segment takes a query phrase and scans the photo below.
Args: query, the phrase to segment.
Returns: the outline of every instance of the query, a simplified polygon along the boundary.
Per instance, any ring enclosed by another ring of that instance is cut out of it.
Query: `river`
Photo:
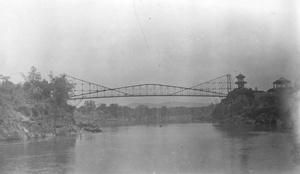
[[[248,125],[241,126],[193,123],[189,124],[172,124],[160,126],[156,125],[145,125],[122,127],[110,127],[104,128],[104,132],[96,134],[86,134],[69,136],[53,137],[48,138],[23,141],[0,142],[0,173],[64,173],[68,174],[79,173],[102,173],[106,174],[113,173],[137,174],[182,173],[206,173],[210,174],[215,173],[237,174],[250,173],[268,174],[285,173],[299,173],[299,166],[293,164],[290,152],[293,146],[295,136],[291,132],[274,127],[268,126],[258,126]]]

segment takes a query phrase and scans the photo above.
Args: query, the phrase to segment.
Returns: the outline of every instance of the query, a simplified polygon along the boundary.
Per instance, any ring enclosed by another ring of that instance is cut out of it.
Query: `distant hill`
[[[132,103],[127,105],[128,107],[133,108],[138,107],[136,106],[142,105],[147,106],[149,108],[160,108],[164,106],[169,107],[167,108],[174,107],[181,107],[179,106],[188,107],[196,107],[207,106],[210,104],[206,103],[189,102],[165,102],[163,103]]]

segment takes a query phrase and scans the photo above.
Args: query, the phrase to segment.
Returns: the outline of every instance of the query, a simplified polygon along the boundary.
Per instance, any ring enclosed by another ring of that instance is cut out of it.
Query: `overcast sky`
[[[23,80],[19,72],[27,73],[31,66],[35,66],[42,74],[44,78],[48,77],[49,71],[53,71],[54,75],[67,74],[112,88],[117,87],[145,83],[159,83],[189,87],[225,74],[231,73],[234,78],[240,72],[245,75],[249,87],[266,90],[272,87],[272,82],[283,76],[295,83],[299,75],[300,59],[300,3],[296,0],[177,0],[63,0],[27,0],[22,1],[10,0],[1,0],[0,5],[0,74],[10,76],[12,81],[16,83]],[[131,101],[140,101],[135,98]]]

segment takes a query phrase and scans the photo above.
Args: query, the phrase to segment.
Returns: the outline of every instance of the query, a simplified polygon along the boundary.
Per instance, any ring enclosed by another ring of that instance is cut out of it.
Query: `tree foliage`
[[[56,103],[58,106],[62,106],[63,107],[67,106],[67,101],[69,97],[69,93],[73,87],[65,78],[63,75],[59,76],[54,76],[52,72],[50,72],[49,77],[50,77],[50,81],[45,80],[47,79],[42,79],[40,72],[38,72],[34,65],[28,73],[27,77],[25,78],[25,82],[23,85],[23,89],[26,93],[28,102],[31,103],[37,103],[40,101],[47,99],[53,99]],[[25,76],[24,74],[23,77]]]
[[[91,100],[88,100],[84,102],[84,106],[86,107],[86,111],[87,113],[91,113],[91,111],[95,111],[96,107],[95,101]]]
[[[108,108],[109,111],[113,117],[118,117],[118,113],[119,109],[118,104],[110,104]]]
[[[92,117],[96,115],[98,118],[124,120],[129,121],[133,121],[137,123],[145,122],[150,123],[154,123],[167,121],[167,118],[174,118],[173,120],[183,116],[183,117],[196,118],[204,120],[209,120],[210,115],[214,108],[214,105],[212,105],[201,107],[195,107],[191,108],[183,107],[174,107],[168,108],[164,106],[160,108],[150,108],[144,105],[139,105],[135,108],[131,108],[127,106],[120,106],[117,104],[111,104],[107,106],[104,104],[100,104],[94,109],[94,101],[86,101],[84,105],[77,110],[82,114]],[[92,107],[87,107],[92,103]],[[89,114],[89,109],[91,110]]]
[[[69,98],[69,93],[73,87],[72,84],[69,83],[64,76],[59,76],[61,77],[56,77],[52,78],[51,83],[52,90],[50,91],[53,93],[53,97],[55,98],[56,103],[60,106],[65,106],[67,105],[67,101]]]

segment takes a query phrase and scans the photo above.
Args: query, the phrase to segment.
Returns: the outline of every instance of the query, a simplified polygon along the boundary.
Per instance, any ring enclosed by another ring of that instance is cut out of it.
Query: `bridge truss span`
[[[222,76],[206,82],[190,87],[183,87],[171,85],[159,84],[141,84],[121,87],[115,88],[111,88],[100,85],[83,80],[76,78],[71,76],[65,75],[65,78],[74,86],[70,94],[70,100],[80,100],[87,99],[104,98],[127,97],[143,97],[162,96],[160,97],[169,96],[179,96],[202,97],[226,97],[229,91],[231,91],[232,87],[231,77],[229,73],[226,75]]]

